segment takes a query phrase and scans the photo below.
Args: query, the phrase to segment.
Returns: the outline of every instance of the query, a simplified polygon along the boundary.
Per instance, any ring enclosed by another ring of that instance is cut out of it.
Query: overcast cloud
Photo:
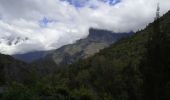
[[[111,0],[0,0],[0,52],[6,54],[10,54],[23,53],[38,50],[47,50],[56,49],[62,46],[67,44],[72,43],[79,39],[87,36],[89,28],[91,27],[110,30],[116,32],[124,32],[135,31],[144,28],[146,25],[154,20],[156,8],[158,2],[160,3],[161,11],[161,15],[167,12],[170,8],[170,0],[123,0],[119,1]],[[9,41],[16,42],[16,37],[20,37],[20,40],[18,44],[13,43],[13,44],[9,46]]]

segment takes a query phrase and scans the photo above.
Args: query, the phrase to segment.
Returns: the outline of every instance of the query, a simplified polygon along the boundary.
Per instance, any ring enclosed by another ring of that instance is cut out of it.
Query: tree
[[[166,96],[166,85],[169,80],[170,75],[169,73],[170,69],[169,66],[169,61],[170,53],[166,50],[170,50],[170,46],[166,46],[170,43],[169,41],[168,43],[169,39],[167,36],[167,33],[163,29],[160,23],[161,23],[161,19],[159,17],[159,9],[160,11],[159,4],[157,8],[156,16],[155,20],[153,24],[153,28],[152,32],[150,32],[147,45],[146,47],[147,51],[145,56],[146,56],[143,60],[141,64],[141,71],[143,75],[144,79],[144,88],[145,100],[167,100],[165,94]],[[166,25],[165,27],[167,27]]]

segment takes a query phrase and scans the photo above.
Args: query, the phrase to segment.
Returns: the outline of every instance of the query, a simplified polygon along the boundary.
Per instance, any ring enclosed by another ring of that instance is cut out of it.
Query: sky
[[[170,8],[170,0],[0,0],[0,53],[8,54],[12,55],[13,54],[20,54],[35,51],[49,50],[56,49],[64,45],[74,43],[76,40],[87,37],[89,28],[95,28],[109,30],[118,33],[133,31],[136,31],[145,28],[147,24],[154,20],[157,4],[159,1],[161,10],[160,13],[162,15],[166,13]]]

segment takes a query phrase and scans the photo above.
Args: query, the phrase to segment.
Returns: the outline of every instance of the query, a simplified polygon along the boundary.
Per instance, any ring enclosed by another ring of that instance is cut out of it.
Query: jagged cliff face
[[[87,38],[79,40],[76,43],[64,46],[56,50],[48,55],[47,54],[47,58],[50,58],[56,62],[54,63],[61,65],[65,65],[70,64],[80,59],[84,59],[89,57],[97,53],[102,49],[106,48],[107,47],[111,44],[122,38],[124,38],[129,36],[133,33],[114,33],[110,31],[94,29],[90,29],[89,32],[89,36]]]
[[[98,52],[102,49],[107,47],[111,44],[115,42],[121,38],[123,38],[131,35],[134,32],[126,33],[114,33],[110,31],[95,29],[91,29],[89,30],[89,34],[86,38],[79,40],[72,44],[67,45],[55,50],[43,51],[38,51],[30,52],[23,54],[16,54],[12,56],[15,57],[15,58],[28,63],[33,62],[38,60],[47,59],[53,60],[58,64],[68,64],[73,63],[73,62],[78,60],[79,59],[83,59],[93,55]]]

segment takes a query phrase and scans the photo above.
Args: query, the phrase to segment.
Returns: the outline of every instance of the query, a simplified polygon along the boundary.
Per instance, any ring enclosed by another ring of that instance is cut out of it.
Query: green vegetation
[[[153,31],[151,32],[150,33],[148,41],[146,46],[147,48],[147,50],[141,62],[141,67],[140,65],[141,72],[144,78],[143,77],[144,83],[144,90],[145,100],[168,100],[169,98],[169,94],[168,94],[170,90],[166,90],[168,89],[168,85],[170,81],[170,59],[170,41],[169,32],[166,30],[164,29],[167,29],[169,25],[167,25],[163,27],[160,23],[162,19],[160,19],[158,18],[153,24]],[[167,21],[166,25],[168,23]]]
[[[170,44],[170,12],[169,12],[161,18],[157,20],[153,23],[148,25],[144,30],[139,31],[135,34],[129,38],[123,39],[117,42],[108,48],[105,49],[96,54],[92,57],[79,61],[67,67],[53,67],[52,70],[47,70],[48,72],[43,72],[48,68],[43,64],[38,67],[34,66],[29,68],[30,71],[25,76],[24,80],[16,80],[16,82],[9,82],[5,85],[9,88],[1,95],[2,100],[169,100],[170,98]],[[23,76],[23,72],[21,76],[17,76],[17,78]],[[51,66],[49,62],[47,66]],[[5,68],[8,64],[4,65]],[[2,62],[7,62],[7,60]]]

